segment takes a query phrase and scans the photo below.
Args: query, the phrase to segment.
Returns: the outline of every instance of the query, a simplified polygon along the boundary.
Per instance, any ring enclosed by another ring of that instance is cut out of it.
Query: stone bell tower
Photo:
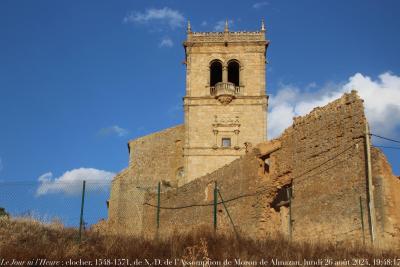
[[[215,170],[233,161],[245,153],[247,146],[254,145],[266,140],[267,120],[266,69],[266,52],[269,42],[265,37],[265,30],[264,21],[262,21],[261,30],[254,32],[230,32],[226,21],[224,32],[192,32],[189,22],[187,29],[187,39],[184,44],[186,59],[186,94],[184,98],[185,128],[184,155],[185,183],[189,182]]]

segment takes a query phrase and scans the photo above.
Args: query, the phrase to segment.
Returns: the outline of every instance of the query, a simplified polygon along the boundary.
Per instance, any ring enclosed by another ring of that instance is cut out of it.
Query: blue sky
[[[58,176],[66,181],[85,175],[107,179],[128,165],[127,140],[169,127],[183,122],[182,99],[185,88],[185,75],[183,42],[185,38],[185,23],[190,18],[193,31],[214,31],[227,18],[230,22],[230,30],[259,30],[261,18],[265,19],[268,37],[271,41],[268,51],[267,92],[271,97],[271,124],[270,134],[275,136],[289,124],[292,116],[304,114],[317,104],[321,105],[347,90],[357,87],[367,99],[367,113],[372,120],[373,132],[399,140],[400,110],[400,63],[399,57],[400,37],[399,1],[284,1],[132,1],[57,1],[47,0],[35,1],[1,0],[0,8],[0,181],[26,180],[52,183],[47,192],[60,195],[70,193],[53,183]],[[400,150],[386,150],[387,154],[397,174]],[[396,145],[389,143],[379,143],[383,145]]]

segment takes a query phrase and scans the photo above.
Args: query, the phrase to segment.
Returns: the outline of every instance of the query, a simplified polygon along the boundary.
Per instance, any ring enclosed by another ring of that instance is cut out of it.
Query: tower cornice
[[[238,32],[191,32],[187,34],[187,39],[184,43],[216,43],[221,42],[219,43],[232,42],[250,42],[267,41],[265,35],[265,31],[257,31],[253,32],[245,31]]]

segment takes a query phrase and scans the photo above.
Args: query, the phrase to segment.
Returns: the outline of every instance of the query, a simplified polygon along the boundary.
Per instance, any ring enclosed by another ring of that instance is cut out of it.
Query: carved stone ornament
[[[221,103],[225,105],[230,103],[235,96],[237,91],[236,88],[235,84],[230,82],[219,82],[215,84],[215,96]]]
[[[217,99],[224,105],[226,105],[230,103],[233,99],[234,97],[231,95],[219,95]]]

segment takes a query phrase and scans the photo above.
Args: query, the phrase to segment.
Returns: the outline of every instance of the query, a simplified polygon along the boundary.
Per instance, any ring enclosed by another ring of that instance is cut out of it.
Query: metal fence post
[[[82,195],[81,204],[80,217],[79,234],[79,243],[81,240],[82,235],[83,219],[84,205],[85,193],[85,189],[86,181],[84,180],[83,179]]]
[[[233,227],[236,237],[239,238],[239,235],[235,226],[232,218],[226,205],[225,204],[224,200],[220,192],[220,190],[217,190],[219,195],[221,199],[221,201],[227,214],[230,221]]]
[[[289,241],[293,240],[292,239],[292,194],[291,189],[290,187],[286,189],[287,193],[287,196],[289,204],[288,224],[289,237]]]
[[[213,215],[214,227],[214,231],[218,230],[217,229],[217,212],[218,196],[218,192],[217,183],[215,180],[214,195],[214,204]]]
[[[161,186],[161,182],[158,183],[157,200],[157,213],[156,217],[157,225],[157,236],[159,231],[160,225],[160,202]]]
[[[371,243],[374,244],[376,237],[376,217],[375,211],[374,198],[372,170],[370,140],[370,136],[368,123],[365,123],[365,154],[367,179],[368,199],[368,205],[370,229],[371,237]]]
[[[365,231],[364,220],[364,216],[362,202],[362,198],[360,195],[359,200],[360,205],[361,221],[362,231],[363,241],[363,245],[365,245]]]

